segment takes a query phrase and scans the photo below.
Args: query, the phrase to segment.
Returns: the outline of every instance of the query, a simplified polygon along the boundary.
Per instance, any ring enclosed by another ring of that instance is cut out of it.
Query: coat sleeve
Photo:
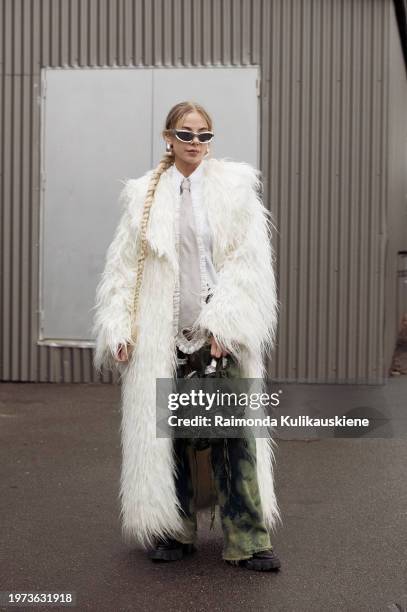
[[[274,271],[274,254],[271,241],[271,230],[273,226],[271,213],[265,208],[259,195],[261,185],[255,169],[251,167],[251,172],[233,194],[233,198],[239,202],[234,216],[239,220],[233,220],[236,228],[234,244],[227,253],[218,272],[218,281],[215,286],[211,300],[204,306],[193,328],[209,330],[219,345],[240,360],[242,347],[250,352],[271,354],[275,339],[278,309],[276,283]]]
[[[120,344],[129,342],[131,337],[131,314],[136,274],[138,239],[138,231],[130,211],[130,205],[134,191],[135,180],[131,179],[126,181],[119,197],[119,202],[122,208],[122,213],[112,241],[106,253],[104,269],[97,285],[92,332],[95,342],[95,347],[93,363],[96,371],[101,372],[103,365],[108,369],[114,369],[118,363],[114,358]]]

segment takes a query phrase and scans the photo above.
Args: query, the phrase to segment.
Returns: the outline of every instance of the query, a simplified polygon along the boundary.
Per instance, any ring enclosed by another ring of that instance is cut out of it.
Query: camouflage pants
[[[222,558],[226,560],[234,561],[250,558],[253,553],[271,548],[270,536],[264,523],[257,477],[256,442],[254,437],[247,436],[246,438],[212,438],[208,440],[210,447],[210,460],[217,501],[219,508],[224,542]],[[184,534],[176,538],[185,543],[195,543],[197,534],[197,523],[195,503],[195,494],[191,470],[192,469],[190,457],[199,451],[196,443],[201,441],[187,438],[174,439],[174,455],[176,467],[176,490],[183,516]],[[197,367],[197,358],[207,364],[210,359],[210,349],[207,345],[188,358],[188,365]],[[232,376],[237,376],[238,372],[235,361],[229,358],[234,369]],[[186,374],[185,365],[183,372],[179,371],[177,375]]]

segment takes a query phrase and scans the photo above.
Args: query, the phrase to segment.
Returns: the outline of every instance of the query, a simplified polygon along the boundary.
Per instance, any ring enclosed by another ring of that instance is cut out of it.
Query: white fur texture
[[[174,467],[171,439],[156,438],[156,378],[172,378],[176,368],[176,349],[173,336],[173,297],[178,266],[175,244],[174,218],[176,194],[168,169],[160,178],[151,212],[147,236],[148,248],[137,320],[139,329],[138,341],[129,364],[118,364],[113,358],[119,344],[130,340],[130,317],[136,273],[139,222],[151,171],[140,178],[127,180],[120,198],[124,209],[113,240],[107,252],[105,268],[97,288],[93,333],[96,339],[94,362],[96,369],[117,367],[122,375],[122,465],[120,493],[122,527],[125,540],[148,546],[154,536],[175,535],[182,529],[174,481]],[[270,234],[271,217],[259,198],[259,173],[247,163],[212,159],[204,162],[203,205],[207,207],[209,221],[213,234],[213,261],[219,276],[212,300],[203,309],[196,326],[210,330],[221,345],[238,358],[244,378],[263,378],[265,374],[264,357],[272,352],[275,336],[278,310]],[[281,519],[274,489],[273,472],[273,440],[258,438],[257,443],[257,471],[264,515],[267,526],[272,530]]]

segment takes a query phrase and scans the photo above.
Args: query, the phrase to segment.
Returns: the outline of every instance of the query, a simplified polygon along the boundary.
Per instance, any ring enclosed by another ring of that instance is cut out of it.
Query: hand
[[[128,361],[128,345],[120,344],[116,355],[115,358],[117,361],[122,362]]]
[[[217,343],[214,337],[211,334],[210,338],[211,342],[211,356],[214,357],[218,358],[227,356],[228,354],[226,350],[222,350],[220,346]]]

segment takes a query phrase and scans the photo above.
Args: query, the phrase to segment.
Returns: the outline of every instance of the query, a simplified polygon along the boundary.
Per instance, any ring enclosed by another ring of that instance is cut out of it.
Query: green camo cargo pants
[[[246,438],[211,438],[209,442],[211,451],[210,459],[217,500],[219,506],[224,542],[222,558],[225,560],[235,561],[249,558],[255,553],[272,548],[269,534],[263,519],[260,495],[257,477],[256,442],[254,437],[247,436]],[[176,539],[184,543],[192,543],[196,542],[197,524],[192,469],[190,457],[199,452],[196,448],[196,440],[188,438],[174,439],[174,455],[176,467],[176,490],[183,516],[184,534]],[[195,354],[195,368],[197,353],[206,364],[210,358],[210,349],[207,345]],[[184,367],[177,375],[184,375],[187,371]],[[179,351],[179,355],[184,358],[188,356]],[[235,370],[233,375],[237,376],[239,371]]]

